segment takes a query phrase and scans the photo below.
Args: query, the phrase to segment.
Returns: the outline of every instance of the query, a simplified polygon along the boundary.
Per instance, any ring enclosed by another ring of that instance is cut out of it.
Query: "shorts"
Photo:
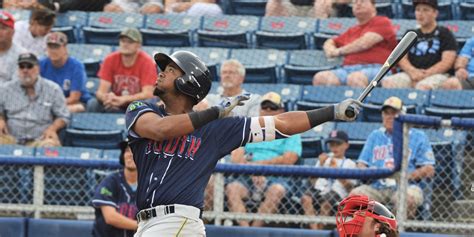
[[[238,175],[237,177],[233,176],[231,176],[227,179],[226,184],[228,184],[234,182],[238,182],[242,184],[249,192],[251,197],[255,195],[252,194],[257,191],[255,186],[253,183],[251,176],[246,176]],[[279,177],[269,176],[270,177],[266,177],[266,182],[264,190],[261,191],[265,192],[271,186],[275,184],[279,184],[283,186],[287,193],[291,188],[288,182],[288,178],[283,177]]]
[[[438,89],[441,85],[444,82],[448,79],[448,75],[446,74],[437,74],[427,77],[413,85],[413,82],[408,74],[404,72],[401,72],[390,76],[388,76],[383,80],[391,80],[394,84],[396,88],[411,88],[413,87],[418,89],[420,86],[427,85],[433,89]]]
[[[374,78],[381,67],[383,65],[379,64],[356,64],[358,65],[353,65],[343,66],[339,68],[330,71],[336,75],[342,85],[346,85],[347,83],[347,79],[348,75],[354,72],[360,71],[361,72],[367,77],[369,82],[370,82],[372,78]]]
[[[351,193],[355,194],[359,194],[366,195],[370,198],[375,200],[383,204],[392,203],[396,204],[398,196],[396,194],[396,190],[391,188],[380,189],[376,189],[371,186],[367,185],[361,185],[361,186],[354,188]],[[420,187],[416,185],[409,185],[407,191],[407,198],[413,198],[413,202],[416,207],[421,206],[423,202],[423,193]]]
[[[327,201],[330,203],[331,207],[336,207],[339,201],[340,201],[344,198],[339,196],[339,194],[332,190],[326,193],[322,194],[321,190],[315,189],[314,187],[310,187],[304,194],[311,197],[314,200],[313,205],[316,209],[320,209],[320,205],[325,201]]]
[[[466,80],[460,80],[461,85],[464,90],[473,90],[474,88],[474,77],[471,77]]]

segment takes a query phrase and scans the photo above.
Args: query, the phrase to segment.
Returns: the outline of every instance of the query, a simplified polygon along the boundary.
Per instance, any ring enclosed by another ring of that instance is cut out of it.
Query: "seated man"
[[[337,17],[343,15],[347,7],[351,0],[269,0],[266,5],[265,16],[286,16],[313,17],[320,18]]]
[[[474,88],[474,37],[471,37],[465,44],[462,49],[457,58],[454,65],[455,72],[455,76],[450,78],[441,85],[442,89],[460,90],[464,89],[465,90],[473,90]]]
[[[5,11],[0,10],[0,73],[0,85],[12,79],[17,70],[17,60],[20,53],[26,52],[26,50],[13,41],[14,29],[15,20],[11,14]]]
[[[350,28],[345,32],[339,36],[328,40],[324,43],[323,48],[326,55],[329,58],[344,56],[343,66],[337,69],[328,71],[322,71],[315,74],[313,80],[313,85],[328,85],[332,86],[341,85],[346,85],[354,87],[366,87],[368,83],[376,74],[389,55],[396,45],[396,35],[390,20],[386,17],[382,16],[377,16],[377,12],[375,6],[375,0],[355,0],[352,6],[352,11],[359,24]]]
[[[46,36],[47,48],[47,57],[40,60],[40,70],[41,76],[58,84],[62,89],[65,96],[68,110],[72,113],[85,111],[85,106],[87,102],[91,97],[86,87],[86,83],[87,79],[84,66],[83,64],[74,58],[68,55],[67,44],[67,36],[61,32],[52,32]]]
[[[372,132],[367,139],[365,144],[357,161],[358,168],[393,168],[394,164],[392,135],[393,131],[393,123],[396,116],[401,113],[403,109],[402,102],[398,97],[390,97],[384,103],[382,107],[382,119],[383,127]],[[409,156],[408,172],[409,186],[407,192],[407,201],[408,217],[413,218],[416,213],[417,207],[423,203],[423,194],[421,189],[417,183],[423,179],[433,177],[435,171],[434,167],[435,163],[434,155],[428,138],[421,130],[411,128],[409,132]],[[397,198],[396,192],[397,188],[396,178],[388,178],[375,180],[367,185],[362,185],[353,189],[350,194],[355,194],[366,195],[375,200],[382,203],[392,203],[396,204]]]
[[[244,200],[252,197],[253,201],[258,203],[264,191],[264,200],[259,204],[258,213],[276,213],[281,202],[289,190],[288,179],[280,177],[250,176],[252,177],[241,177],[230,183],[226,186],[225,190],[228,200],[228,204],[230,212],[235,212],[246,213],[246,208]],[[268,142],[248,144],[244,147],[238,148],[231,153],[233,163],[248,164],[273,165],[292,165],[296,163],[302,151],[301,135],[295,135],[284,139],[276,140]],[[263,96],[260,109],[260,116],[271,116],[283,113],[284,109],[280,95],[274,92],[269,92]],[[252,226],[259,227],[264,225],[263,221],[253,221]],[[248,226],[251,224],[247,221],[239,221],[239,226]]]
[[[416,43],[400,61],[399,66],[404,71],[394,75],[388,76],[382,81],[382,86],[386,88],[414,88],[422,90],[427,90],[438,89],[448,78],[448,74],[452,67],[456,57],[457,43],[453,34],[446,28],[437,24],[436,19],[438,15],[437,4],[437,0],[414,0],[415,12],[416,20],[420,27],[414,30],[418,34],[418,39]]]
[[[98,73],[100,80],[99,88],[96,93],[96,97],[89,100],[87,106],[87,112],[124,112],[130,102],[137,100],[144,100],[152,98],[153,94],[154,85],[157,79],[157,69],[153,59],[140,49],[142,42],[142,35],[136,28],[125,28],[120,35],[119,47],[117,51],[106,56],[102,64]]]
[[[18,144],[30,146],[60,146],[61,144],[58,135],[59,130],[65,127],[69,119],[70,114],[66,107],[66,100],[60,87],[55,83],[40,77],[39,72],[38,59],[33,53],[22,53],[18,59],[18,76],[0,88],[0,144]]]
[[[311,186],[301,198],[301,202],[305,215],[316,216],[314,215],[329,216],[334,214],[335,208],[334,208],[338,201],[347,196],[349,192],[355,184],[357,180],[341,179],[318,178],[315,180],[311,180]],[[345,132],[335,130],[330,132],[329,136],[326,140],[326,144],[329,144],[330,153],[320,153],[318,162],[316,163],[316,167],[347,168],[356,168],[355,162],[345,157],[345,152],[349,147],[348,136]],[[323,229],[323,224],[310,224],[310,229]],[[315,206],[319,207],[320,210],[318,215],[315,210]]]

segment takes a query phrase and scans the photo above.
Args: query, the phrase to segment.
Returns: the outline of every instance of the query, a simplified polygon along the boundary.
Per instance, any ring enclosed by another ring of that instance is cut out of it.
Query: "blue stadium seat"
[[[83,63],[85,67],[87,76],[92,77],[96,77],[100,66],[101,61],[110,53],[112,52],[112,47],[104,45],[98,45],[76,44],[68,44],[67,46],[69,55],[75,58]]]
[[[142,28],[144,23],[144,15],[136,13],[122,13],[100,12],[90,12],[89,15],[89,19],[88,26],[83,27],[84,41],[85,43],[90,44],[118,45],[119,39],[118,37],[123,28],[127,27]]]
[[[100,83],[100,79],[95,77],[88,77],[87,81],[86,82],[86,88],[88,91],[92,96],[96,96],[95,95]]]
[[[313,77],[317,72],[332,69],[338,66],[342,65],[342,58],[327,59],[323,51],[317,50],[295,50],[291,52],[290,50],[288,63],[284,65],[285,82],[290,83],[301,84],[305,84],[307,85],[312,84]]]
[[[359,88],[355,88],[346,86],[334,86],[330,87],[320,86],[304,86],[302,96],[300,100],[296,102],[296,110],[307,110],[319,108],[334,104],[348,98],[357,98],[363,89]]]
[[[33,193],[33,167],[10,166],[6,166],[0,165],[0,182],[11,184],[15,185],[4,185],[0,186],[0,191],[2,194],[0,197],[0,203],[26,203],[31,202]],[[9,157],[13,158],[20,157],[33,157],[35,149],[31,147],[16,145],[0,145],[0,157]]]
[[[395,30],[397,39],[401,39],[405,33],[409,30],[416,29],[417,25],[416,20],[408,19],[391,19],[393,27]]]
[[[366,103],[363,109],[362,115],[363,121],[376,122],[381,122],[381,112],[380,112],[383,102],[390,96],[396,96],[400,98],[403,102],[407,113],[413,114],[420,113],[424,105],[428,103],[429,96],[429,92],[412,89],[394,89],[378,88],[372,91],[368,96],[365,101]]]
[[[265,15],[266,4],[268,0],[230,0],[229,3],[230,7],[229,5],[230,14],[242,15],[246,15],[263,16]]]
[[[251,41],[251,33],[257,30],[259,18],[252,16],[239,16],[226,15],[218,17],[204,16],[203,19],[202,29],[198,31],[198,46],[205,47],[237,48],[250,48],[252,44]]]
[[[23,146],[19,145],[1,145],[0,148],[0,157],[33,157],[35,153],[34,152],[34,148],[32,147]]]
[[[12,14],[16,22],[21,21],[29,21],[30,15],[31,15],[31,11],[30,10],[18,9],[7,9],[5,10]]]
[[[88,16],[87,12],[79,11],[67,11],[69,12],[57,14],[55,24],[52,31],[59,31],[65,33],[68,37],[68,43],[75,43],[79,42],[79,29],[80,29],[87,24]]]
[[[98,149],[89,148],[81,147],[40,147],[35,150],[35,156],[40,157],[56,157],[72,159],[100,159],[102,156],[102,151]]]
[[[286,62],[286,52],[277,50],[251,49],[233,49],[230,54],[230,58],[239,60],[245,67],[246,69],[245,83],[276,83],[280,75],[279,72],[280,67]]]
[[[11,237],[24,237],[26,236],[27,228],[26,220],[25,218],[13,217],[0,217],[0,236]],[[2,193],[2,195],[6,195],[4,194]]]
[[[474,2],[470,3],[466,2],[462,2],[459,4],[461,16],[461,19],[466,20],[470,20],[470,21],[474,20]]]
[[[347,133],[349,137],[349,141],[350,145],[349,149],[345,152],[347,157],[353,159],[358,159],[360,153],[368,137],[372,131],[378,129],[382,126],[380,123],[364,122],[352,122],[350,123],[340,122],[336,124],[336,130],[341,130]]]
[[[147,54],[153,58],[156,53],[161,53],[170,54],[172,52],[172,48],[165,47],[151,46],[142,46],[141,49],[147,53]]]
[[[317,158],[324,150],[324,140],[332,130],[334,130],[336,125],[332,122],[326,122],[308,131],[301,134],[303,147],[302,158]]]
[[[277,92],[281,95],[283,102],[284,100],[285,106],[287,111],[293,110],[293,105],[300,96],[301,98],[302,88],[300,85],[285,84],[281,83],[276,84],[256,83],[245,83],[241,86],[246,90],[252,93],[263,95],[271,91]]]
[[[112,160],[117,160],[118,162],[121,152],[121,150],[119,149],[105,149],[107,150],[103,150],[102,157],[103,159]]]
[[[321,49],[324,42],[328,39],[334,37],[343,33],[349,28],[357,24],[356,18],[328,18],[326,19],[320,19],[318,22],[317,31],[313,35],[314,44],[316,49]]]
[[[424,111],[426,115],[431,115],[440,116],[444,118],[450,118],[455,116],[460,117],[474,117],[474,91],[467,90],[453,91],[448,91],[436,90],[431,92],[429,103],[429,107],[425,107]]]
[[[170,47],[184,47],[193,45],[193,34],[199,27],[201,23],[201,18],[199,17],[176,14],[150,14],[152,15],[147,15],[145,23],[145,29],[141,29],[143,37],[143,45],[150,45]]]
[[[437,20],[449,20],[453,19],[452,3],[451,0],[439,0],[438,3],[438,10],[439,14],[438,15]],[[409,19],[415,19],[415,10],[414,8],[411,0],[403,0],[401,1],[402,11],[402,18]]]
[[[218,73],[220,63],[226,59],[228,58],[229,54],[230,53],[228,49],[222,48],[214,48],[194,47],[185,47],[181,48],[173,48],[173,52],[175,52],[179,50],[185,50],[190,51],[194,53],[200,57],[206,64],[210,71],[213,78],[213,80],[218,81],[219,77],[219,71]]]
[[[67,128],[66,131],[66,139],[65,143],[67,146],[82,147],[90,147],[100,149],[114,149],[119,148],[119,144],[124,138],[124,134],[123,130],[109,130],[103,131],[83,130],[71,129]]]
[[[291,49],[306,49],[310,47],[307,39],[307,35],[315,30],[317,20],[313,18],[295,17],[264,17],[261,19],[259,31],[256,32],[256,46],[259,48]]]
[[[58,27],[56,26],[51,29],[52,32],[60,32],[64,33],[67,37],[68,41],[68,43],[77,43],[78,41],[77,37],[76,36],[75,28],[72,26],[66,26]]]
[[[29,219],[28,224],[28,234],[25,236],[32,237],[42,237],[51,236],[49,237],[57,236],[80,237],[90,237],[92,232],[93,226],[93,221],[75,220],[68,220],[46,219]]]
[[[474,32],[472,29],[472,21],[471,21],[452,20],[454,21],[445,21],[438,23],[441,25],[446,27],[451,30],[451,31],[454,35],[455,36],[458,43],[458,47],[460,50],[466,41],[466,40],[474,36]]]

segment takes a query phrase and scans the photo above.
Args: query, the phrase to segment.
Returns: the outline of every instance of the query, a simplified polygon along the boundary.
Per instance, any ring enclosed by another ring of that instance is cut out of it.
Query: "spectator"
[[[131,12],[135,13],[146,14],[163,13],[164,9],[163,4],[163,0],[112,0],[110,3],[104,6],[104,12]]]
[[[344,56],[343,66],[337,69],[328,71],[323,71],[316,73],[313,79],[313,85],[347,85],[355,87],[365,87],[368,83],[376,74],[391,52],[396,44],[396,35],[389,19],[383,16],[377,16],[374,0],[357,0],[353,2],[352,11],[358,22],[358,25],[352,27],[339,36],[328,40],[324,43],[323,48],[326,55],[329,58]]]
[[[334,215],[337,202],[347,196],[349,192],[355,184],[355,180],[341,179],[335,179],[317,178],[312,187],[305,192],[301,199],[301,203],[304,210],[305,215],[316,216],[316,215],[327,216]],[[345,152],[349,147],[348,136],[345,132],[334,130],[329,134],[329,138],[325,140],[328,145],[331,152],[328,154],[324,153],[320,154],[316,167],[347,168],[356,168],[355,162],[345,157]],[[320,224],[310,224],[310,229],[322,229],[324,225]],[[316,214],[315,205],[319,207],[320,211],[319,214]]]
[[[46,39],[47,45],[47,53],[48,57],[40,60],[40,70],[41,76],[52,81],[53,81],[61,87],[66,98],[67,109],[72,113],[85,111],[85,105],[90,98],[90,95],[85,85],[87,80],[84,65],[76,59],[69,56],[67,48],[67,36],[61,32],[54,32],[47,35]]]
[[[346,9],[351,0],[269,0],[266,5],[265,16],[290,16],[309,17],[324,18],[342,16],[344,13],[344,9]]]
[[[222,10],[218,4],[216,4],[216,0],[167,0],[166,2],[165,9],[166,13],[183,13],[187,15],[196,16],[219,16],[223,14]]]
[[[282,200],[290,189],[287,178],[279,177],[251,176],[250,179],[241,178],[229,183],[225,189],[228,200],[229,211],[244,213],[246,210],[244,199],[252,198],[255,202],[260,202],[261,195],[265,190],[265,197],[259,206],[258,211],[259,214],[270,213],[276,213]],[[231,155],[233,163],[248,164],[271,165],[292,165],[296,163],[302,151],[301,139],[300,135],[295,135],[284,139],[267,142],[250,144],[233,151]],[[284,109],[280,95],[274,92],[269,92],[263,96],[260,109],[260,116],[271,116],[283,113]],[[258,227],[264,225],[263,221],[254,220],[252,226]],[[242,220],[238,222],[240,226],[249,226],[250,222]],[[252,194],[250,187],[253,187]]]
[[[457,43],[455,38],[451,32],[445,27],[437,25],[436,18],[438,15],[438,7],[437,0],[414,0],[413,3],[415,7],[415,16],[420,28],[414,30],[418,35],[418,39],[416,43],[400,61],[399,66],[404,71],[387,77],[382,81],[382,86],[388,88],[414,88],[422,90],[427,90],[438,89],[448,78],[448,73],[452,68],[456,57],[457,47]]]
[[[384,101],[382,108],[382,118],[383,128],[373,131],[369,136],[364,146],[357,162],[358,168],[393,168],[394,164],[392,135],[393,131],[393,121],[402,111],[403,107],[402,102],[398,97],[391,97]],[[408,177],[410,184],[407,191],[407,208],[409,217],[414,217],[418,206],[422,205],[423,199],[423,194],[421,188],[417,185],[421,180],[433,177],[435,161],[433,152],[427,136],[421,131],[416,129],[410,129],[409,134],[409,139]],[[396,203],[396,180],[392,177],[373,181],[368,185],[364,185],[354,188],[350,194],[364,194],[375,200],[386,204],[390,202]]]
[[[474,37],[471,37],[465,44],[456,60],[454,65],[455,71],[455,76],[448,79],[442,86],[443,89],[460,90],[464,89],[467,90],[474,90]]]
[[[55,22],[55,13],[48,9],[33,9],[30,16],[29,22],[24,21],[20,21],[16,22],[15,27],[14,41],[27,50],[32,53],[39,56],[43,56],[46,51],[46,46],[45,37],[51,30]]]
[[[18,144],[30,146],[60,146],[60,140],[58,136],[60,129],[64,128],[69,120],[70,114],[66,107],[65,98],[59,86],[53,82],[40,77],[39,72],[38,59],[33,53],[24,53],[19,55],[18,62],[18,77],[8,82],[2,87],[0,87],[0,144]]]
[[[14,28],[14,20],[13,16],[9,13],[5,11],[0,11],[0,65],[2,65],[0,68],[0,84],[4,83],[12,79],[14,74],[16,73],[16,66],[18,57],[20,53],[26,52],[26,50],[17,44],[13,42]]]
[[[92,203],[95,210],[95,220],[93,230],[93,237],[133,237],[138,225],[136,219],[137,210],[136,203],[137,175],[137,168],[133,159],[132,152],[126,141],[121,143],[121,147],[120,162],[124,168],[107,176],[96,188]]]
[[[88,112],[125,112],[126,108],[130,102],[137,100],[152,99],[155,81],[157,80],[157,70],[153,59],[141,50],[142,37],[140,32],[134,28],[127,28],[121,31],[118,51],[110,54],[105,58],[98,73],[101,80],[95,98],[90,99],[87,106]]]
[[[206,97],[207,103],[211,106],[219,104],[222,100],[228,97],[232,97],[243,94],[248,92],[243,89],[242,85],[245,79],[245,68],[239,61],[234,59],[230,59],[223,62],[221,66],[220,73],[220,84],[223,90],[220,94],[210,94]],[[251,94],[250,98],[243,106],[239,106],[233,109],[233,113],[234,115],[251,117],[258,116],[260,107],[261,96],[257,94]]]

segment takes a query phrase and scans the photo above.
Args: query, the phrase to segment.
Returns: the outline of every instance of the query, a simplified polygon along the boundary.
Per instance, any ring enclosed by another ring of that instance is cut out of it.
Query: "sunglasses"
[[[279,108],[280,110],[280,107],[274,104],[268,103],[264,103],[266,104],[262,104],[261,107],[262,110],[269,110],[267,109],[274,111],[278,110]]]
[[[31,69],[35,66],[32,64],[19,64],[19,68],[22,69],[26,69],[24,68],[28,69]]]

